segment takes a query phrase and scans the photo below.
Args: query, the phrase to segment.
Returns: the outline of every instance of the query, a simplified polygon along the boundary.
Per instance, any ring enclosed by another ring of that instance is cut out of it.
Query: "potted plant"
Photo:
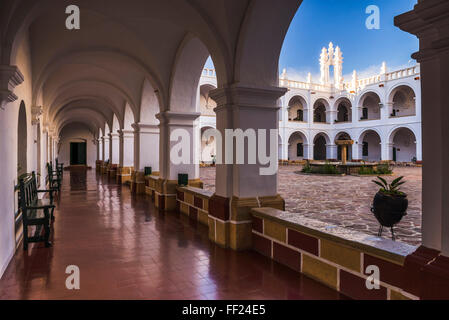
[[[381,187],[374,197],[372,209],[371,210],[380,224],[381,225],[379,231],[378,236],[382,236],[383,227],[387,227],[391,229],[392,235],[392,239],[395,240],[395,237],[393,229],[394,225],[400,222],[403,217],[407,214],[406,211],[408,207],[408,202],[407,195],[398,188],[405,183],[402,176],[393,180],[390,184],[384,179],[378,176],[378,180],[373,180],[374,183]]]

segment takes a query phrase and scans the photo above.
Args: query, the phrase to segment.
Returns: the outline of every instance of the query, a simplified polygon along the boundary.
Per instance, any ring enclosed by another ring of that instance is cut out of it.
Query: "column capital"
[[[31,108],[32,118],[31,123],[32,121],[32,125],[36,125],[39,124],[40,120],[40,117],[43,113],[43,107],[41,106],[36,106]]]
[[[160,120],[160,125],[168,124],[171,125],[182,125],[180,126],[190,125],[201,116],[201,113],[197,112],[185,112],[167,111],[163,111],[165,112],[157,113],[156,118]]]
[[[116,138],[120,137],[119,136],[119,134],[117,133],[111,132],[108,134],[111,139]]]
[[[21,84],[24,80],[24,76],[20,71],[17,66],[0,65],[0,108],[3,108],[8,103],[13,102],[19,98],[13,92],[15,87]]]
[[[158,133],[159,131],[159,126],[156,124],[135,123],[134,123],[131,125],[134,130],[133,133]]]
[[[425,0],[427,1],[422,1],[415,5],[413,10],[395,17],[394,24],[402,30],[415,35],[421,40],[420,45],[420,49],[421,50],[411,56],[419,62],[426,60],[431,59],[436,55],[442,52],[449,50],[449,32],[447,26],[447,17],[449,13],[449,2],[440,0]]]
[[[217,104],[216,112],[227,106],[237,106],[240,108],[262,108],[279,109],[282,107],[277,104],[277,100],[283,96],[287,92],[286,88],[271,86],[273,87],[258,87],[246,86],[239,84],[233,84],[227,87],[217,89],[210,91],[209,95]]]

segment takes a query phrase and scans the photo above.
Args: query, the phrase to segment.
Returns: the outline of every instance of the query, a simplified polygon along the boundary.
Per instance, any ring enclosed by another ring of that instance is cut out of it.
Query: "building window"
[[[363,142],[363,150],[362,155],[365,157],[369,156],[368,147],[368,142]]]
[[[303,143],[298,143],[297,146],[297,157],[303,157]]]

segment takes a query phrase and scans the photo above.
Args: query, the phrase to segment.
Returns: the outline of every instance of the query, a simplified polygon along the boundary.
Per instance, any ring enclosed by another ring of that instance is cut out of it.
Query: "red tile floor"
[[[32,244],[26,253],[20,246],[0,282],[0,299],[345,299],[342,295],[310,279],[253,252],[239,252],[223,249],[209,242],[206,228],[191,221],[176,213],[160,213],[156,211],[147,196],[131,196],[129,188],[119,186],[98,175],[92,170],[87,172],[65,173],[61,198],[55,212],[56,220],[53,225],[54,232],[52,236],[53,247],[45,248],[42,243]],[[69,290],[65,288],[66,268],[71,264],[80,268],[80,290]]]

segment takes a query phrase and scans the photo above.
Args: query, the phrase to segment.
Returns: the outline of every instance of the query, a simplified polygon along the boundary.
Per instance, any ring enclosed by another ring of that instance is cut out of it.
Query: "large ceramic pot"
[[[376,218],[382,226],[387,227],[392,227],[396,224],[400,222],[403,217],[407,214],[406,211],[408,207],[408,200],[406,195],[389,195],[379,191],[375,196],[373,202],[373,206],[371,210],[374,214]]]

